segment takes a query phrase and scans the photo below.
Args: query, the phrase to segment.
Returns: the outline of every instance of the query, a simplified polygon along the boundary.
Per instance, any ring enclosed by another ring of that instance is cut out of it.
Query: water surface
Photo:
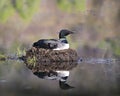
[[[86,61],[84,60],[82,61],[81,59],[79,62],[75,67],[70,70],[58,70],[57,68],[57,72],[64,71],[69,71],[69,74],[65,84],[69,84],[67,85],[74,87],[66,89],[60,87],[60,85],[59,81],[61,77],[57,77],[56,73],[52,72],[48,76],[48,77],[52,76],[55,78],[59,78],[57,79],[51,80],[47,78],[41,78],[35,74],[29,69],[26,66],[23,62],[19,61],[9,60],[4,62],[0,62],[0,96],[41,96],[51,96],[49,95],[56,96],[97,96],[95,95],[104,96],[108,95],[111,96],[119,96],[120,94],[119,89],[120,91],[120,62],[115,60],[113,61],[115,62],[109,61],[114,59],[112,59],[108,60],[104,59],[87,59]]]

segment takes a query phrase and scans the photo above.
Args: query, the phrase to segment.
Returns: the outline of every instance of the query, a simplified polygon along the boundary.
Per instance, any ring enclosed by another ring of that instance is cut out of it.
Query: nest
[[[35,72],[40,72],[47,71],[48,72],[52,70],[53,71],[55,71],[60,70],[58,71],[62,70],[60,71],[65,70],[71,70],[77,66],[77,62],[39,62],[41,63],[36,63],[36,65],[32,65],[31,63],[31,65],[27,64],[27,66],[31,71],[32,69],[33,74]]]
[[[26,56],[24,56],[24,61],[28,68],[29,68],[34,71],[38,71],[37,72],[41,70],[43,71],[50,70],[70,70],[78,64],[76,63],[73,64],[73,62],[77,62],[78,58],[77,52],[75,50],[71,49],[59,50],[60,51],[56,50],[45,49],[39,48],[34,48],[34,47],[26,51]]]

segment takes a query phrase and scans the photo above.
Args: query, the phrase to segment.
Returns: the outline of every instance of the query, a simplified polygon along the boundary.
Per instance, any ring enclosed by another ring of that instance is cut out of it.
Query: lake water
[[[42,72],[42,77],[39,76],[41,76],[40,73],[38,78],[38,74],[33,74],[33,72],[29,69],[28,69],[24,63],[24,62],[12,60],[4,61],[6,62],[1,61],[0,64],[0,96],[120,96],[120,62],[113,59],[111,59],[109,60],[101,58],[103,59],[83,59],[79,61],[79,63],[70,70],[56,70],[58,71],[44,73],[44,76]],[[66,81],[61,86],[60,83],[60,79],[62,82],[61,78],[66,77],[67,75],[67,79],[65,79]],[[57,74],[62,74],[67,71],[66,76],[60,75]],[[66,88],[66,85],[73,86],[69,88]],[[65,72],[61,73],[59,73],[63,71]],[[54,80],[49,80],[51,79],[56,79]],[[69,75],[68,73],[69,71]]]

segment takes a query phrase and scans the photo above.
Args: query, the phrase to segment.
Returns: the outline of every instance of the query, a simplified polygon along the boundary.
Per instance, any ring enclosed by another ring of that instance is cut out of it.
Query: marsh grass
[[[6,56],[4,54],[0,54],[0,58],[5,58]]]
[[[35,67],[36,65],[36,60],[37,60],[35,56],[31,57],[33,58],[29,57],[27,59],[27,63],[29,67],[29,65]]]
[[[17,51],[16,54],[19,58],[20,57],[26,54],[26,50],[24,48],[23,50],[19,47],[17,47]]]
[[[6,60],[6,56],[4,54],[0,54],[0,61],[5,61]]]

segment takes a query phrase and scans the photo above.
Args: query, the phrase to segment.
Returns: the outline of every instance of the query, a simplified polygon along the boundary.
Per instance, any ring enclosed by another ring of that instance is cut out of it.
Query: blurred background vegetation
[[[58,32],[62,29],[67,29],[75,31],[76,34],[68,38],[70,42],[71,46],[71,48],[74,48],[78,50],[86,48],[95,48],[99,49],[99,48],[112,53],[116,56],[120,57],[120,31],[119,33],[120,27],[120,1],[118,0],[0,0],[0,53],[3,54],[7,54],[15,52],[19,49],[18,48],[22,49],[31,47],[33,42],[39,40],[37,39],[46,38],[57,38],[58,34]]]

